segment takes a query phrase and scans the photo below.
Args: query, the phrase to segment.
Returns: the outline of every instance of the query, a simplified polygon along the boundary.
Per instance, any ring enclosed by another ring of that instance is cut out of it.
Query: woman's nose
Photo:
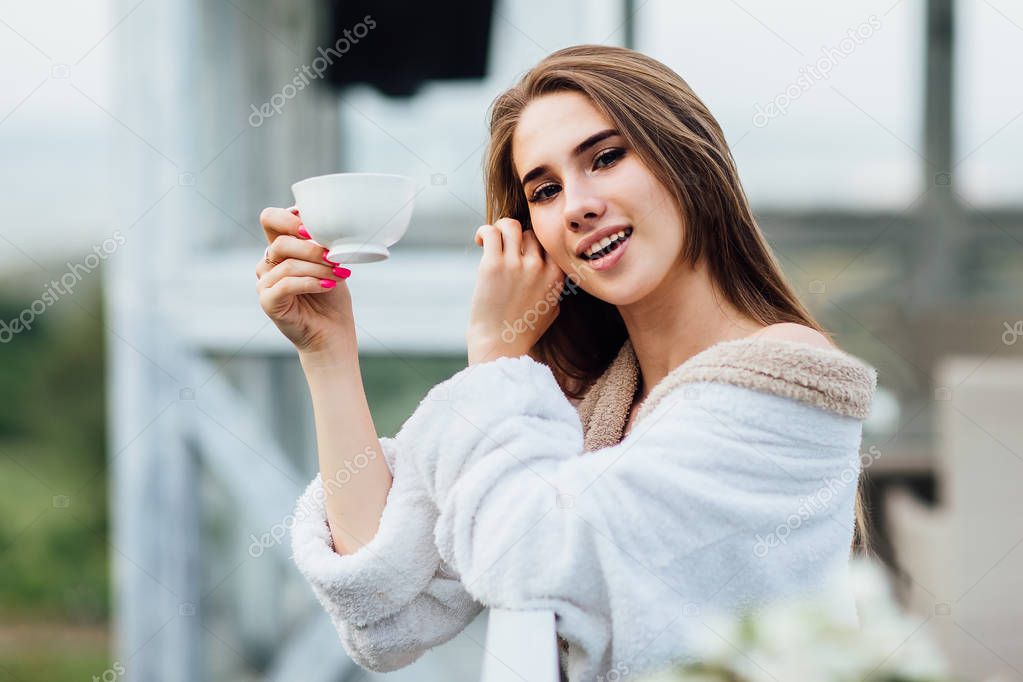
[[[565,223],[571,229],[578,229],[600,218],[604,212],[604,202],[600,197],[581,188],[577,188],[573,193],[563,189],[566,193],[565,210]]]

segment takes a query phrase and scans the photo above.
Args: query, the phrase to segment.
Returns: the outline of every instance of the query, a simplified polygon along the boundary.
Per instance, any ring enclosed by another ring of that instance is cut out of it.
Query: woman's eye
[[[543,201],[552,197],[555,195],[544,193],[548,190],[557,189],[558,186],[554,184],[548,184],[535,189],[532,195],[530,201],[535,202]]]
[[[603,152],[596,158],[595,165],[596,167],[602,160],[607,165],[612,164],[624,155],[624,149],[611,149]]]
[[[599,154],[594,161],[594,166],[597,168],[606,167],[612,165],[625,154],[625,150],[620,148],[606,150]],[[530,203],[537,203],[545,201],[552,198],[560,188],[557,184],[548,184],[540,187],[535,190],[528,200]],[[603,162],[603,166],[599,165]]]

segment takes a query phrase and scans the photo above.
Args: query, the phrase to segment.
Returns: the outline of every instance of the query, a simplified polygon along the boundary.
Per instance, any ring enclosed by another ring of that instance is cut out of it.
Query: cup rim
[[[408,176],[397,174],[370,172],[341,172],[337,173],[332,173],[309,177],[296,182],[291,185],[293,192],[296,187],[302,185],[311,184],[317,181],[338,176],[355,176],[370,177],[389,178],[407,181],[414,183],[414,179]]]

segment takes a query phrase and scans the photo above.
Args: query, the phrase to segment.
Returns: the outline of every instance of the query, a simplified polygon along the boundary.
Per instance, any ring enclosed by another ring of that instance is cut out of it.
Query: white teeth
[[[604,238],[593,244],[586,250],[585,254],[588,258],[598,251],[599,251],[615,241],[625,240],[628,228],[627,228],[614,234]]]

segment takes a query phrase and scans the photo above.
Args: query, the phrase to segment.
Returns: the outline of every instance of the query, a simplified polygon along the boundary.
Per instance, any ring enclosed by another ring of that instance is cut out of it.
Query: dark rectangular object
[[[486,73],[493,4],[490,0],[450,0],[446,2],[399,2],[391,0],[327,0],[326,10],[327,20],[315,57],[330,57],[331,63],[324,72],[324,81],[335,88],[356,83],[370,84],[390,96],[410,96],[426,81],[435,80],[483,78]]]

